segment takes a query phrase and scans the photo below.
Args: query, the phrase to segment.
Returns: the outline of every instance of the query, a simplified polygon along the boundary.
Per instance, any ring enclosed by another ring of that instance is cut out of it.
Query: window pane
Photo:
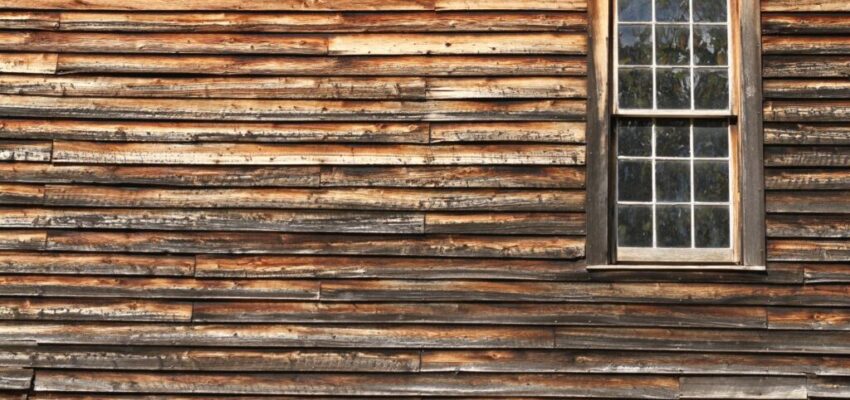
[[[657,215],[657,247],[691,247],[691,233],[690,206],[658,206],[656,211]]]
[[[689,202],[691,197],[690,188],[690,165],[689,161],[657,161],[656,168],[656,200],[664,202]]]
[[[727,124],[723,121],[705,120],[698,120],[694,122],[694,155],[697,157],[728,157],[728,153],[729,132]]]
[[[649,22],[652,18],[652,9],[651,0],[618,0],[619,10],[619,21],[638,21]]]
[[[688,26],[672,25],[662,25],[660,24],[656,26],[656,63],[659,65],[688,65],[690,62],[690,32]]]
[[[727,0],[698,0],[693,2],[694,8],[693,13],[695,22],[727,22]]]
[[[727,28],[725,25],[721,26],[708,26],[694,26],[694,65],[728,65],[728,51]]]
[[[685,22],[689,21],[689,16],[690,12],[688,4],[690,0],[656,0],[656,21],[662,22],[666,21],[669,22]]]
[[[652,74],[651,69],[635,68],[621,68],[619,71],[618,85],[619,97],[619,106],[628,109],[639,109],[652,108]]]
[[[690,124],[688,120],[659,120],[656,125],[656,155],[662,157],[689,157],[690,153]]]
[[[694,222],[695,226],[695,239],[697,248],[726,248],[730,247],[730,213],[728,207],[708,206],[695,206],[695,218]]]
[[[652,121],[649,119],[622,119],[617,122],[618,154],[622,156],[651,156],[652,149],[651,139],[652,141]]]
[[[729,200],[729,174],[728,163],[725,161],[694,161],[694,176],[695,200],[701,202],[725,202]]]
[[[618,35],[619,50],[618,57],[620,65],[652,65],[652,43],[651,39],[652,27],[649,25],[620,25]]]
[[[651,206],[645,206],[621,205],[618,207],[617,224],[618,243],[620,246],[639,247],[652,247],[652,212]]]
[[[690,92],[690,78],[689,69],[673,68],[658,68],[657,73],[657,107],[660,109],[691,109]]]
[[[651,173],[652,175],[651,161],[645,160],[624,160],[619,162],[618,171],[618,186],[619,200],[626,201],[651,201],[652,197],[652,188]]]
[[[695,88],[694,92],[696,109],[727,109],[729,101],[728,74],[726,69],[719,70],[709,69],[697,69],[695,76]]]

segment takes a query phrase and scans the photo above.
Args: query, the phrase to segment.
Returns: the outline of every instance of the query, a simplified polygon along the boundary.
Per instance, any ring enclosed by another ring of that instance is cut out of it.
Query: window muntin
[[[735,262],[735,202],[733,186],[735,179],[732,132],[727,119],[624,118],[617,119],[616,134],[616,196],[615,229],[618,261],[663,262],[695,261],[714,262]]]
[[[623,114],[688,115],[698,111],[700,115],[729,115],[731,102],[730,65],[730,23],[729,0],[615,0],[614,53],[615,76],[613,80],[615,112]]]

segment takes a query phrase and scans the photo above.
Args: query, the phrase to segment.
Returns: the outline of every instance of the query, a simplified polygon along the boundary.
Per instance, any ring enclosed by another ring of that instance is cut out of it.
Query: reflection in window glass
[[[656,248],[731,248],[732,226],[732,201],[730,191],[730,136],[728,122],[723,119],[676,119],[625,118],[618,120],[616,129],[617,157],[617,239],[619,247]]]
[[[617,42],[616,64],[617,72],[618,109],[624,110],[673,111],[697,111],[701,110],[720,111],[728,110],[730,102],[729,67],[729,23],[728,0],[616,0],[618,5],[616,32]]]

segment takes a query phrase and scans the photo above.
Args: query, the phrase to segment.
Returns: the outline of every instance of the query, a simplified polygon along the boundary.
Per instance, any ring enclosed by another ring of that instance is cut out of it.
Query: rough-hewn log
[[[118,278],[96,277],[17,275],[15,276],[0,276],[0,294],[10,296],[86,297],[155,298],[256,298],[291,300],[319,299],[319,282],[306,280],[201,280],[197,279],[124,277]]]
[[[317,212],[264,210],[260,211],[224,210],[132,209],[0,208],[0,228],[37,228],[175,230],[198,231],[209,230],[232,231],[311,232],[412,234],[424,232],[424,215],[420,213],[378,212]],[[561,231],[569,230],[561,224]]]
[[[545,188],[580,189],[585,187],[585,169],[581,167],[519,166],[433,166],[411,167],[366,167],[329,166],[321,168],[321,186],[340,187],[395,187],[422,188],[426,187],[439,188]],[[3,176],[3,165],[0,163],[0,180]]]
[[[349,101],[214,99],[192,99],[72,98],[29,96],[0,95],[0,114],[15,117],[169,120],[278,121],[445,121],[504,120],[578,120],[584,118],[586,102],[578,100],[523,100],[496,102],[490,101]]]
[[[247,371],[348,372],[417,372],[419,367],[419,351],[394,351],[320,350],[286,350],[266,349],[258,350],[155,347],[151,348],[135,347],[49,346],[12,346],[0,347],[0,362],[7,366],[37,368],[76,369],[188,371],[224,371],[243,372]]]
[[[517,258],[568,259],[582,258],[584,254],[584,239],[575,237],[485,236],[441,235],[413,236],[284,234],[266,233],[174,232],[139,232],[131,233],[80,231],[50,231],[47,242],[47,249],[68,251],[141,252],[241,254],[336,255],[371,255],[441,257],[494,257]]]
[[[800,215],[790,214],[788,215],[769,215],[767,218],[767,233],[769,237],[803,238],[850,238],[850,217],[843,215],[825,215],[821,214],[811,215]]]
[[[371,188],[287,189],[259,188],[219,189],[169,189],[92,186],[48,185],[45,190],[44,196],[46,204],[54,206],[140,207],[193,208],[273,208],[340,209],[389,211],[394,210],[435,211],[582,211],[584,203],[584,192],[561,190],[460,189],[449,191],[442,189]]]
[[[785,169],[769,168],[765,170],[765,187],[769,190],[850,190],[850,169],[803,169],[791,168]]]
[[[193,274],[194,262],[194,257],[140,255],[98,254],[60,253],[38,252],[23,252],[1,251],[0,256],[0,273],[7,274],[107,275],[173,276],[189,276]]]
[[[374,348],[553,348],[553,333],[550,327],[463,327],[445,326],[437,330],[432,327],[415,325],[392,325],[372,326],[350,325],[321,325],[247,324],[155,324],[99,323],[79,324],[72,327],[59,323],[40,323],[0,322],[0,340],[11,341],[35,341],[40,344],[75,344],[135,346],[205,346],[228,347],[277,347]]]
[[[766,193],[766,211],[773,213],[827,213],[846,214],[850,213],[850,192],[842,191],[772,191]]]
[[[341,257],[289,256],[235,256],[197,255],[195,273],[197,277],[226,278],[368,278],[435,280],[444,279],[573,280],[583,281],[589,278],[582,261],[542,260],[416,258],[410,257]]]
[[[192,319],[192,304],[187,302],[174,302],[143,300],[125,300],[103,299],[93,300],[70,299],[4,299],[0,300],[0,319],[4,320],[75,321],[135,321],[188,322]]]
[[[802,261],[825,262],[843,262],[850,261],[850,241],[846,240],[802,240],[780,239],[768,240],[768,259],[776,261]]]
[[[522,11],[505,11],[497,13],[472,11],[456,12],[448,11],[437,13],[429,11],[421,12],[325,12],[315,13],[271,12],[259,13],[237,12],[212,13],[136,12],[84,12],[67,11],[59,13],[53,12],[0,13],[0,27],[7,29],[37,29],[71,31],[134,32],[227,32],[305,33],[351,32],[513,32],[585,31],[587,22],[586,14],[580,12]]]
[[[401,396],[413,393],[425,395],[477,396],[498,393],[502,396],[584,396],[596,398],[618,398],[636,396],[643,398],[676,398],[680,385],[675,377],[632,376],[525,374],[385,374],[378,380],[374,375],[356,374],[345,375],[321,374],[265,374],[241,375],[239,380],[233,380],[231,375],[204,373],[188,374],[184,375],[130,372],[124,373],[114,372],[37,371],[34,383],[35,390],[46,391],[136,393],[209,393],[315,395]]]
[[[483,304],[479,303],[323,303],[213,302],[197,302],[194,311],[194,321],[244,323],[253,322],[276,323],[393,323],[517,325],[589,325],[699,327],[726,328],[754,328],[765,327],[765,310],[761,307],[718,307],[662,305],[576,304],[502,303]]]
[[[378,56],[356,57],[270,57],[200,56],[175,56],[100,54],[63,54],[57,59],[54,53],[52,65],[48,63],[43,69],[52,68],[52,72],[36,72],[41,73],[130,73],[242,75],[322,76],[327,75],[380,76],[427,76],[558,75],[584,75],[588,71],[585,57],[563,56],[500,56],[496,55],[482,56],[418,56],[388,57]],[[38,71],[42,69],[35,66],[40,58],[35,58],[28,69]],[[21,60],[17,56],[11,60]]]
[[[231,165],[314,165],[318,164],[347,165],[484,165],[489,164],[584,165],[584,146],[566,145],[395,145],[372,146],[352,145],[233,144],[221,143],[189,144],[80,142],[57,141],[53,145],[53,161],[57,163],[136,164]]]

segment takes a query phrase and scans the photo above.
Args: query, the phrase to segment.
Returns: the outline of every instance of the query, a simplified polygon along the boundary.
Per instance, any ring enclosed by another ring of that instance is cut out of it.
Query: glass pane
[[[695,22],[727,22],[727,0],[698,0],[693,3],[694,8],[693,13]]]
[[[694,65],[728,65],[728,51],[727,26],[723,25],[721,26],[694,26]]]
[[[687,65],[691,62],[689,60],[690,54],[690,32],[688,26],[674,25],[662,25],[660,24],[656,26],[656,60],[658,65]]]
[[[652,18],[651,0],[618,0],[619,12],[618,17],[620,21],[639,22],[650,22]]]
[[[729,200],[729,174],[728,163],[725,161],[694,161],[694,174],[695,200],[701,202],[725,202]]]
[[[687,120],[658,120],[656,127],[656,155],[662,157],[689,157],[690,153],[690,122]]]
[[[689,21],[689,15],[690,11],[688,6],[689,0],[656,0],[656,21],[663,22],[665,21],[670,22],[685,22]]]
[[[691,247],[691,233],[690,206],[658,206],[656,211],[657,215],[657,247]]]
[[[726,248],[730,247],[730,216],[728,207],[706,206],[695,206],[695,221],[695,237],[696,247],[701,248]]]
[[[690,189],[690,165],[689,161],[657,161],[656,168],[656,195],[657,201],[664,202],[685,202],[690,201],[691,196]]]
[[[620,68],[618,81],[619,101],[619,107],[627,109],[639,109],[652,108],[652,74],[651,69],[635,68]]]
[[[651,156],[652,124],[652,119],[622,119],[617,122],[617,133],[618,141],[617,148],[619,156],[643,156],[647,157]]]
[[[709,69],[698,69],[695,73],[695,105],[696,109],[727,109],[729,101],[728,73],[726,69],[719,70]]]
[[[657,105],[659,109],[690,109],[691,104],[690,97],[690,75],[688,69],[674,68],[658,68],[657,73]]]
[[[648,202],[652,200],[652,183],[651,178],[652,170],[650,160],[621,160],[618,164],[618,198],[622,201],[644,201]]]
[[[629,205],[618,205],[617,225],[618,243],[621,246],[636,247],[652,247],[652,215],[651,206]]]
[[[696,157],[728,157],[728,127],[725,121],[705,120],[696,120],[694,123],[694,152]]]
[[[618,56],[620,65],[652,65],[652,41],[651,36],[652,28],[648,25],[620,25],[619,29],[618,40],[619,51]]]

